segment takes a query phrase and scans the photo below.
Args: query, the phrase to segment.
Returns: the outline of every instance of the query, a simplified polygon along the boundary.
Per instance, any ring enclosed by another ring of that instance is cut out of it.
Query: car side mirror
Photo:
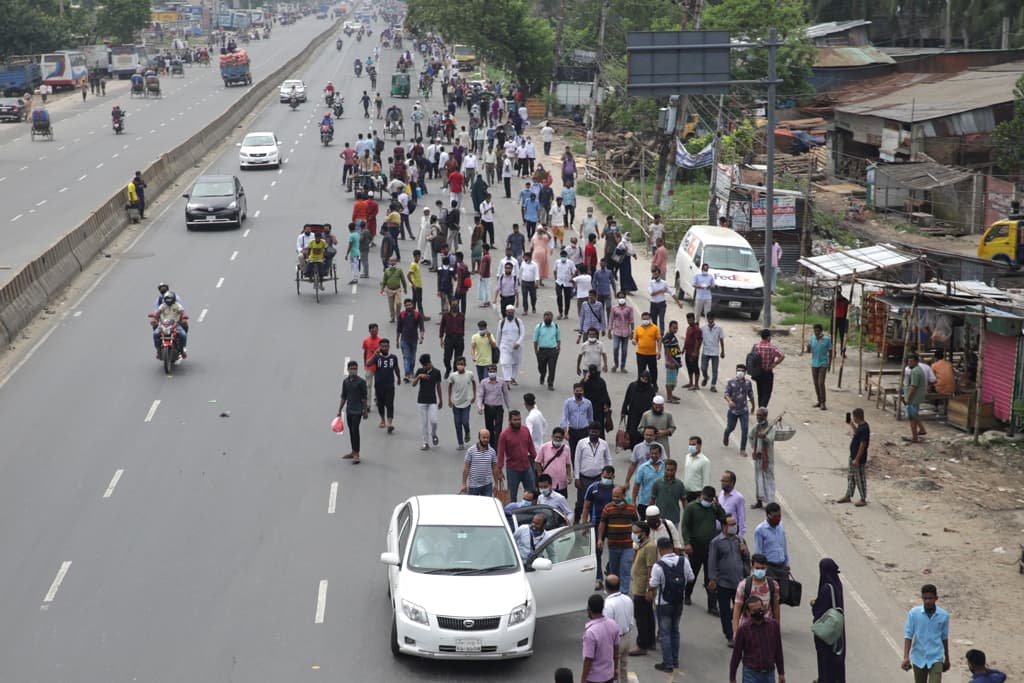
[[[190,198],[190,194],[188,193],[184,193],[183,192],[182,197],[188,199]]]
[[[400,559],[398,553],[389,552],[381,553],[380,558],[381,563],[392,566],[396,566],[396,567],[400,565]]]
[[[550,559],[542,557],[537,557],[532,561],[531,566],[532,570],[543,571],[547,571],[551,569],[553,565],[552,561]]]
[[[236,147],[241,147],[243,143],[239,142],[237,144],[236,142]]]
[[[280,146],[284,143],[282,141],[278,140],[276,144],[279,146]]]

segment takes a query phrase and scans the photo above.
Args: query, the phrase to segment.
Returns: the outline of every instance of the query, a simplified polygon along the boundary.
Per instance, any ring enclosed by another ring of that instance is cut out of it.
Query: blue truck
[[[35,90],[43,82],[38,57],[32,58],[26,56],[25,61],[17,60],[12,60],[6,63],[0,63],[0,94],[6,97],[16,97]],[[31,59],[35,61],[27,61]]]
[[[233,52],[228,52],[220,56],[220,66],[221,74],[225,87],[236,84],[251,85],[252,81],[252,77],[249,57],[245,50],[237,50]]]

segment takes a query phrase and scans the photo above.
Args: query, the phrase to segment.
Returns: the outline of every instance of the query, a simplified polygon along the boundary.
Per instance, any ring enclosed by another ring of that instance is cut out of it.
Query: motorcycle
[[[289,100],[289,105],[292,110],[297,110],[299,103],[299,97],[292,95]]]
[[[325,94],[325,103],[328,107],[332,107],[334,103],[335,99],[335,95],[332,91]]]
[[[333,134],[329,125],[323,124],[320,128],[320,137],[321,141],[324,146],[328,146],[333,138]]]
[[[361,42],[363,35],[362,31],[361,33],[357,33],[356,38],[357,42]]]
[[[343,98],[337,96],[333,104],[333,111],[335,118],[341,118],[344,113]]]
[[[336,40],[336,47],[337,51],[341,51],[343,46],[343,42],[341,39],[337,39],[339,40]]]
[[[357,78],[361,76],[362,70],[362,63],[357,61],[354,65],[354,71],[355,75]]]
[[[160,349],[159,354],[166,374],[171,374],[175,363],[181,359],[181,351],[177,328],[178,326],[173,319],[164,319],[157,321],[154,313],[149,315],[158,332]],[[183,316],[182,323],[187,320],[187,316]]]
[[[118,135],[122,134],[124,129],[124,121],[122,116],[113,120],[112,128],[114,132]]]

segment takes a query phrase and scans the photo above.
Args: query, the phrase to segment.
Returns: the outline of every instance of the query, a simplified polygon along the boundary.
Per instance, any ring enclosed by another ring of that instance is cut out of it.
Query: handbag
[[[814,636],[831,646],[835,646],[842,637],[844,631],[845,617],[843,610],[836,606],[836,602],[834,589],[830,583],[829,587],[832,597],[832,607],[813,622],[811,629]],[[836,654],[842,653],[841,648]]]
[[[797,607],[800,605],[802,596],[802,584],[793,578],[791,573],[785,582],[780,582],[780,602],[789,606]]]
[[[623,419],[620,423],[619,429],[617,430],[615,438],[615,445],[618,450],[628,450],[630,447],[630,438],[625,426],[625,420]]]
[[[504,480],[499,481],[495,482],[494,497],[500,501],[503,506],[510,504],[510,495]]]
[[[604,426],[605,432],[610,432],[615,428],[613,418],[610,411],[605,413]]]

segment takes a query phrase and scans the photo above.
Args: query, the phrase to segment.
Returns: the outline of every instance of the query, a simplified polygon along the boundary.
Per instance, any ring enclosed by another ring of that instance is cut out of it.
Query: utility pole
[[[1008,50],[1009,48],[1010,19],[1008,16],[1002,18],[1001,48],[1003,50]]]
[[[952,0],[945,0],[945,50],[950,50],[952,37],[951,28],[951,4]]]
[[[776,57],[778,42],[776,29],[771,29],[767,46],[769,50],[767,82],[767,101],[766,105],[767,121],[766,141],[767,153],[766,202],[764,248],[764,298],[763,319],[765,328],[770,328],[772,307],[770,286],[774,269],[772,261],[774,198],[775,135],[776,115],[775,109],[776,97]]]
[[[562,59],[563,40],[564,28],[565,0],[559,0],[558,7],[554,52],[554,56],[551,81],[549,87],[549,94],[546,114],[549,118],[554,115],[553,104],[555,97],[556,87],[558,72]]]
[[[586,144],[586,152],[588,159],[593,153],[593,136],[595,128],[596,113],[601,84],[604,55],[605,31],[609,0],[602,0],[600,14],[597,52],[589,113],[589,125]]]
[[[718,104],[718,109],[712,143],[712,155],[710,179],[710,189],[708,197],[707,216],[710,225],[717,225],[717,214],[719,214],[718,199],[716,193],[718,168],[717,167],[720,159],[719,152],[719,146],[721,142],[721,134],[724,124],[723,117],[724,95],[719,95]]]
[[[667,148],[664,185],[661,192],[659,207],[665,213],[671,208],[673,200],[678,167],[675,162],[677,146],[688,122],[689,96],[683,96],[678,99],[675,130],[671,134],[672,138]],[[694,23],[693,30],[700,31],[703,4],[703,0],[693,0],[693,17]],[[688,1],[684,5],[684,12],[682,18],[682,30],[687,30],[690,17]]]

